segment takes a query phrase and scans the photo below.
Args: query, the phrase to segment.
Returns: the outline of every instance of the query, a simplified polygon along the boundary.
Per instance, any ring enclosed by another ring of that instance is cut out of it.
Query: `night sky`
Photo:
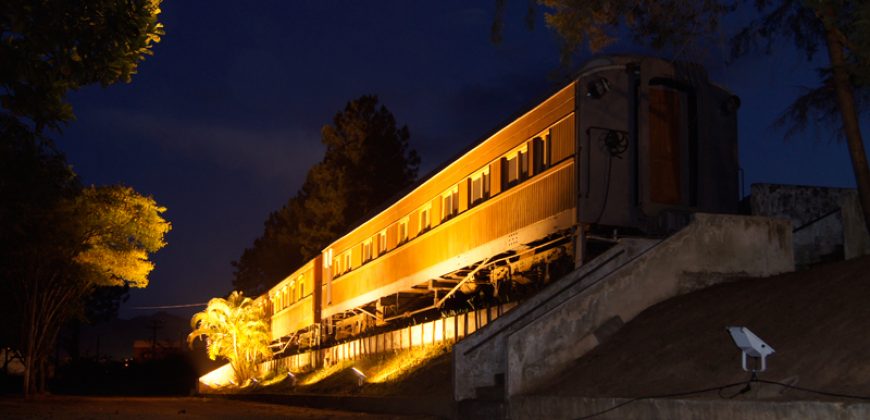
[[[78,120],[68,125],[56,140],[86,184],[126,183],[169,209],[164,215],[174,225],[166,247],[155,255],[156,268],[147,289],[133,291],[120,316],[127,317],[154,312],[134,307],[200,303],[231,290],[231,265],[261,232],[267,214],[281,206],[299,188],[309,167],[321,159],[320,130],[347,102],[364,94],[375,94],[411,132],[411,144],[422,156],[421,176],[531,106],[566,82],[559,78],[558,41],[539,16],[536,28],[529,32],[523,21],[526,2],[510,2],[503,42],[497,46],[489,41],[495,0],[419,2],[397,1],[361,2],[305,1],[208,2],[168,1],[162,5],[166,34],[130,84],[87,88],[70,95]],[[804,87],[815,85],[821,55],[814,64],[783,42],[772,56],[756,54],[725,66],[726,52],[713,48],[687,58],[705,63],[713,80],[740,95],[740,156],[747,192],[750,183],[765,182],[855,187],[845,144],[830,142],[830,134],[824,127],[790,143],[782,142],[782,130],[771,127],[774,120]],[[609,52],[644,52],[638,47],[624,42],[611,48]],[[185,316],[194,310],[174,312]]]

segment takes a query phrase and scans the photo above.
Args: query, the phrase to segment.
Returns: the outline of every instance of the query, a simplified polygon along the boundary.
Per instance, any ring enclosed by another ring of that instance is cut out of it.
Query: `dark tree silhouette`
[[[92,0],[83,3],[60,0],[4,0],[0,6],[0,106],[36,131],[41,132],[44,127],[57,128],[59,124],[73,119],[72,107],[65,100],[66,93],[83,86],[98,83],[104,86],[120,81],[129,82],[137,70],[138,63],[151,53],[152,44],[159,41],[163,31],[162,26],[157,20],[161,0],[136,0],[132,1]]]
[[[252,246],[245,249],[238,261],[233,261],[234,273],[233,286],[235,290],[240,290],[249,296],[256,296],[264,292],[298,267],[304,262],[300,249],[299,221],[303,219],[303,209],[297,197],[292,197],[284,207],[271,213],[264,224],[264,230],[261,236],[255,240]]]
[[[310,169],[301,190],[280,210],[270,215],[265,225],[264,233],[255,242],[252,248],[246,249],[238,262],[234,262],[235,272],[234,287],[249,294],[260,293],[277,283],[306,261],[314,257],[326,246],[400,191],[413,184],[416,180],[420,160],[417,153],[409,147],[409,132],[406,126],[398,127],[394,117],[373,95],[365,95],[347,104],[344,110],[335,116],[332,124],[322,128],[322,141],[326,148],[324,159]]]

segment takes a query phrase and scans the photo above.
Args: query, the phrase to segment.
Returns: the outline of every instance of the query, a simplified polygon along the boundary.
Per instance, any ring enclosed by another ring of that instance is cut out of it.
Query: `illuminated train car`
[[[486,301],[532,290],[591,259],[621,235],[664,235],[684,225],[693,211],[735,213],[738,200],[736,118],[739,99],[709,82],[703,68],[691,64],[666,62],[659,59],[627,56],[602,58],[589,63],[571,83],[484,140],[375,215],[324,249],[318,258],[310,262],[268,292],[273,338],[278,349],[308,347],[413,319]]]

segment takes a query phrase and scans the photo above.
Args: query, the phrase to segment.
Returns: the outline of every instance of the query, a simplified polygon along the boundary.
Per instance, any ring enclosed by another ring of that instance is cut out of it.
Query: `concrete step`
[[[506,418],[505,402],[472,399],[461,401],[457,404],[457,408],[456,419],[475,419],[498,420]]]
[[[504,401],[504,386],[502,383],[501,385],[489,386],[480,387],[476,388],[476,399],[480,400],[493,401]]]

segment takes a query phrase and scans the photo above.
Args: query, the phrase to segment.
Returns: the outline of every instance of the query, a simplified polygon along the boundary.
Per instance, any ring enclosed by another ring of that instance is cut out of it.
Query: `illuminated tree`
[[[72,107],[65,100],[66,93],[86,85],[98,83],[104,86],[120,81],[129,82],[137,70],[138,63],[151,53],[151,48],[163,34],[162,24],[157,21],[161,0],[89,0],[85,2],[72,2],[64,0],[4,0],[0,5],[0,77],[0,105],[17,117],[28,120],[39,133],[45,126],[57,128],[58,124],[73,119]]]
[[[769,52],[776,37],[790,38],[798,49],[803,50],[809,60],[823,47],[827,52],[829,67],[820,70],[821,85],[798,98],[777,123],[792,125],[787,136],[817,121],[830,122],[846,140],[867,228],[870,232],[870,172],[859,123],[859,114],[870,107],[870,2],[850,0],[755,0],[753,4],[761,15],[732,38],[732,56],[736,58],[751,50],[761,41],[765,41]],[[615,42],[623,28],[627,28],[636,41],[661,49],[669,47],[678,53],[693,45],[703,45],[705,39],[718,35],[720,22],[724,15],[736,9],[739,2],[720,0],[681,1],[673,0],[613,0],[597,1],[575,0],[532,0],[529,5],[537,3],[546,7],[546,24],[556,31],[563,41],[562,59],[567,60],[579,49],[585,47],[597,51]],[[493,26],[494,38],[498,38],[502,22],[500,17]],[[502,17],[507,0],[496,0]]]
[[[252,299],[244,297],[242,293],[235,291],[230,294],[229,299],[215,298],[210,300],[205,310],[194,315],[191,320],[192,331],[188,336],[188,341],[191,346],[197,338],[205,337],[209,359],[215,360],[218,356],[224,358],[230,363],[237,382],[241,385],[259,375],[258,363],[270,357],[272,353],[269,344],[271,340],[268,324],[265,320],[262,307],[255,304]]]
[[[0,183],[0,193],[5,199],[0,206],[0,274],[3,304],[7,317],[4,339],[23,352],[25,365],[24,390],[26,395],[38,388],[43,391],[47,359],[54,347],[59,330],[66,322],[82,313],[85,300],[98,286],[117,286],[146,287],[153,264],[147,258],[165,245],[164,238],[171,225],[160,216],[165,211],[152,198],[140,195],[128,187],[118,186],[81,188],[62,157],[30,141],[7,139],[0,150],[0,161],[9,163],[1,172],[14,175]]]
[[[86,297],[93,301],[95,288],[102,286],[145,287],[152,265],[147,256],[163,246],[163,237],[171,226],[159,215],[165,210],[152,200],[126,187],[83,187],[63,156],[54,149],[43,128],[54,128],[75,118],[65,96],[71,90],[97,83],[106,86],[120,81],[129,82],[137,67],[164,32],[158,20],[160,0],[96,0],[79,3],[60,0],[11,0],[0,2],[0,183],[0,296],[0,313],[6,322],[0,325],[1,343],[22,351],[26,368],[24,394],[44,388],[47,358],[55,344],[59,328],[72,318],[82,316]]]

